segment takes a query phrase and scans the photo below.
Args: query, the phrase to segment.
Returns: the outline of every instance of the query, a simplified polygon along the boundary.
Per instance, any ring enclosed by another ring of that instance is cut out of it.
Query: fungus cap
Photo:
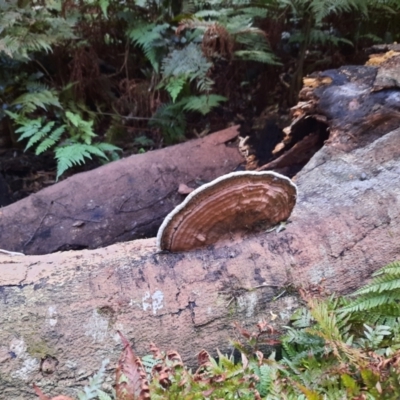
[[[157,238],[157,246],[159,250],[167,250],[172,252],[187,251],[214,244],[220,241],[226,241],[242,237],[251,232],[259,232],[270,228],[288,219],[296,202],[297,190],[296,185],[288,178],[275,172],[267,171],[258,172],[250,171],[243,171],[232,173],[222,176],[207,184],[203,185],[190,193],[184,201],[168,214],[158,231]]]

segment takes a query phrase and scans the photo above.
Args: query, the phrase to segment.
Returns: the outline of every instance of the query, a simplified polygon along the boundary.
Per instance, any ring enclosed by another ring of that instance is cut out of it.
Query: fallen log
[[[204,348],[212,353],[218,347],[224,351],[229,349],[228,338],[236,335],[231,325],[235,321],[244,321],[248,327],[262,318],[277,326],[284,324],[296,305],[296,299],[290,295],[285,296],[285,287],[290,284],[307,285],[324,281],[327,289],[345,294],[365,282],[373,271],[400,257],[400,128],[361,148],[348,152],[324,146],[298,176],[298,202],[285,231],[259,234],[241,241],[191,252],[172,254],[157,253],[154,239],[139,240],[110,246],[102,249],[55,253],[43,256],[12,257],[0,255],[1,274],[0,281],[0,388],[6,399],[34,399],[31,382],[36,382],[45,392],[73,394],[98,367],[104,358],[116,359],[122,347],[116,334],[118,329],[133,342],[134,348],[141,355],[148,353],[148,345],[152,340],[163,349],[177,349],[186,361],[193,364],[196,353]],[[276,301],[272,300],[277,295],[283,295]],[[271,312],[279,316],[274,321]]]
[[[185,361],[193,366],[196,353],[204,348],[214,355],[216,347],[229,352],[228,338],[236,335],[231,323],[238,320],[250,328],[261,319],[276,327],[287,324],[289,315],[297,305],[297,299],[285,289],[292,284],[297,286],[323,283],[328,290],[346,294],[367,281],[373,271],[400,257],[400,129],[395,129],[398,87],[387,88],[378,94],[368,89],[378,75],[375,67],[354,67],[328,72],[328,84],[323,74],[311,85],[305,86],[302,99],[307,103],[294,109],[295,121],[289,129],[283,148],[287,151],[294,146],[291,137],[312,134],[307,129],[309,120],[325,121],[331,137],[295,178],[299,193],[295,209],[284,231],[257,234],[238,241],[214,245],[202,250],[174,254],[157,252],[154,238],[117,244],[101,249],[57,253],[41,256],[12,257],[0,254],[0,327],[0,389],[5,398],[30,400],[35,398],[31,388],[34,381],[47,393],[64,393],[72,396],[107,357],[115,361],[122,347],[116,333],[120,331],[133,342],[134,349],[141,355],[148,353],[148,345],[152,340],[161,348],[178,350]],[[378,118],[382,113],[374,115],[372,130],[365,124],[374,101],[389,109],[390,118]]]
[[[185,197],[178,193],[179,184],[197,186],[234,170],[243,160],[236,147],[230,144],[238,135],[237,125],[206,137],[163,149],[129,157],[88,172],[78,174],[0,210],[0,248],[26,254],[46,254],[58,251],[103,247],[118,242],[154,236],[163,219]]]

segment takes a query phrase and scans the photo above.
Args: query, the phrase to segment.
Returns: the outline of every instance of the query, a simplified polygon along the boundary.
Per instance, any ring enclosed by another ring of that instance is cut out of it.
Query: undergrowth
[[[136,356],[126,338],[120,334],[124,349],[117,365],[115,387],[111,394],[101,390],[106,362],[78,396],[79,400],[98,399],[102,400],[189,399],[256,399],[276,400],[283,399],[303,400],[344,399],[363,400],[400,398],[400,309],[398,303],[400,296],[400,262],[394,262],[375,273],[373,281],[348,297],[316,295],[304,290],[299,290],[305,306],[297,310],[291,318],[291,323],[277,341],[277,332],[265,322],[259,322],[256,332],[251,332],[236,325],[241,338],[232,342],[240,355],[241,360],[219,353],[215,359],[203,349],[198,356],[199,368],[195,371],[187,369],[177,351],[162,352],[153,343],[150,348],[151,354],[141,358]],[[264,355],[260,350],[266,344],[283,354],[277,358],[276,351]],[[35,390],[41,400],[50,400],[36,385]],[[71,399],[67,397],[57,397],[58,400]]]
[[[57,178],[68,169],[95,156],[104,161],[115,159],[118,153],[117,144],[122,147],[132,145],[138,152],[182,140],[194,131],[192,121],[197,121],[202,131],[210,123],[203,117],[217,109],[219,114],[240,115],[259,106],[257,97],[270,106],[270,93],[265,94],[265,87],[258,87],[264,75],[271,90],[281,92],[280,105],[295,104],[304,75],[318,69],[334,67],[344,61],[343,55],[376,42],[390,42],[400,39],[399,22],[400,5],[398,0],[344,0],[336,1],[314,0],[212,0],[118,1],[108,0],[72,1],[50,0],[1,0],[0,8],[0,136],[8,135],[14,147],[21,141],[38,155],[51,150],[58,163]],[[145,145],[138,144],[136,139],[146,137]]]

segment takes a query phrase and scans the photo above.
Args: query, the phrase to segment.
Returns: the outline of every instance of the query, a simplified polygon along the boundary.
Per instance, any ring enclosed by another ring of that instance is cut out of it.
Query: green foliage
[[[365,314],[364,320],[369,323],[376,324],[388,325],[392,327],[397,327],[400,321],[400,304],[398,300],[400,297],[400,262],[393,262],[380,270],[373,274],[374,278],[371,283],[360,289],[352,295],[358,297],[341,308],[341,312],[353,314],[356,313],[361,313]]]
[[[83,392],[78,393],[78,400],[91,400],[93,399],[108,400],[112,398],[101,390],[101,387],[105,377],[106,367],[110,360],[104,360],[98,372],[94,376],[89,379],[89,385],[85,386]]]
[[[10,105],[18,105],[21,107],[19,112],[26,114],[34,112],[37,108],[41,108],[45,111],[48,111],[48,108],[52,106],[59,108],[62,108],[61,104],[60,104],[57,91],[54,89],[48,89],[46,85],[42,84],[35,80],[33,81],[29,80],[26,85],[26,92],[16,98]]]
[[[291,102],[295,102],[305,74],[321,67],[327,58],[321,49],[327,48],[326,54],[332,54],[333,48],[357,43],[368,38],[368,42],[388,39],[399,40],[398,17],[400,6],[398,0],[269,0],[256,2],[252,0],[208,0],[161,1],[129,0],[122,2],[103,0],[75,2],[24,0],[2,0],[0,6],[0,121],[8,115],[12,124],[11,135],[16,132],[19,139],[26,140],[26,148],[34,150],[37,154],[58,149],[58,176],[65,167],[78,164],[95,156],[103,160],[107,157],[116,158],[116,148],[98,146],[110,132],[133,132],[139,136],[158,138],[157,146],[185,139],[188,113],[192,122],[205,116],[227,99],[223,97],[239,91],[229,85],[237,85],[247,67],[259,63],[278,65],[279,60],[270,47],[268,26],[275,27],[278,33],[273,40],[280,36],[279,28],[290,32],[289,44],[295,51],[290,56]],[[348,13],[354,16],[354,26],[342,28],[340,18]],[[226,65],[230,70],[237,65],[237,77],[228,80],[223,71]],[[83,145],[74,158],[65,147]],[[274,43],[273,49],[279,49],[283,43]]]
[[[183,104],[180,102],[176,103],[169,103],[161,105],[157,110],[148,124],[152,127],[158,128],[163,131],[165,139],[167,143],[171,143],[176,142],[184,138],[184,133],[187,125],[183,110]]]
[[[170,94],[174,103],[179,94],[180,94],[185,84],[193,81],[197,81],[197,87],[200,92],[210,92],[213,81],[206,77],[212,65],[203,54],[200,46],[193,43],[190,43],[182,49],[173,50],[163,61],[162,70],[163,77],[159,87],[164,87]]]
[[[58,6],[57,2],[51,3],[41,6],[32,7],[30,2],[25,2],[26,6],[19,7],[20,2],[13,0],[4,0],[0,2],[0,53],[3,52],[9,57],[19,59],[26,61],[31,58],[31,53],[43,51],[46,53],[52,51],[52,46],[66,40],[76,39],[76,37],[73,31],[74,21],[59,17],[54,13],[58,11]]]
[[[64,110],[59,101],[58,93],[42,88],[42,90],[37,90],[38,99],[34,99],[31,92],[28,92],[18,98],[18,104],[22,105],[18,114],[10,111],[5,111],[18,127],[14,132],[19,136],[17,141],[20,141],[28,139],[25,150],[36,147],[35,154],[39,155],[48,150],[54,148],[55,156],[57,163],[57,179],[68,169],[76,165],[84,164],[86,159],[92,159],[92,155],[104,160],[108,160],[107,153],[114,153],[120,149],[113,145],[106,143],[94,143],[93,141],[97,136],[93,130],[93,120],[85,121],[78,112],[73,112],[69,110]],[[41,108],[47,110],[51,106],[63,109],[57,121],[49,121],[46,117],[30,118],[25,115],[31,114]],[[66,138],[64,133],[69,133]],[[35,85],[37,89],[40,85]]]
[[[208,114],[212,108],[219,106],[221,102],[223,102],[227,100],[225,97],[213,94],[208,95],[189,96],[182,99],[180,103],[183,103],[183,109],[187,111],[195,111],[199,112],[204,115]]]
[[[133,43],[139,46],[143,49],[145,55],[156,72],[159,72],[160,63],[167,50],[166,45],[168,43],[165,39],[165,36],[170,27],[170,25],[166,23],[159,24],[142,21],[135,21],[134,27],[127,31],[127,35]]]
[[[167,103],[162,105],[153,116],[149,125],[159,128],[169,142],[184,137],[185,121],[185,112],[196,112],[205,115],[226,100],[223,96],[211,93],[214,83],[211,77],[215,62],[222,58],[230,59],[233,55],[238,59],[274,64],[278,63],[270,49],[264,32],[254,26],[255,19],[267,14],[266,7],[254,7],[250,1],[216,2],[206,3],[197,0],[184,2],[182,6],[182,14],[176,17],[170,24],[149,19],[133,20],[132,25],[127,34],[131,42],[141,47],[154,72],[158,77],[159,82],[156,88],[167,92],[175,106]],[[179,24],[177,31],[180,35],[174,34],[172,29],[175,22]],[[236,42],[237,50],[233,54],[231,48]]]
[[[75,143],[71,143],[64,146],[60,146],[56,148],[55,153],[55,157],[57,161],[57,179],[68,169],[74,166],[84,164],[86,159],[92,159],[92,156],[96,156],[105,160],[109,160],[107,156],[102,148],[104,148],[105,143],[101,144],[89,144]],[[118,150],[115,146],[109,145],[111,150]]]

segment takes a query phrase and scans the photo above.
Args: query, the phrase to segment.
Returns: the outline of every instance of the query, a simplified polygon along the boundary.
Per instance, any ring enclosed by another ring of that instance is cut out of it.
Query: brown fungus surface
[[[236,240],[252,232],[259,232],[270,228],[289,218],[296,201],[297,190],[294,183],[287,177],[270,171],[264,172],[245,171],[230,173],[200,187],[189,194],[185,201],[175,208],[165,219],[158,232],[157,239],[157,245],[159,249],[174,252],[193,250],[219,242]]]

